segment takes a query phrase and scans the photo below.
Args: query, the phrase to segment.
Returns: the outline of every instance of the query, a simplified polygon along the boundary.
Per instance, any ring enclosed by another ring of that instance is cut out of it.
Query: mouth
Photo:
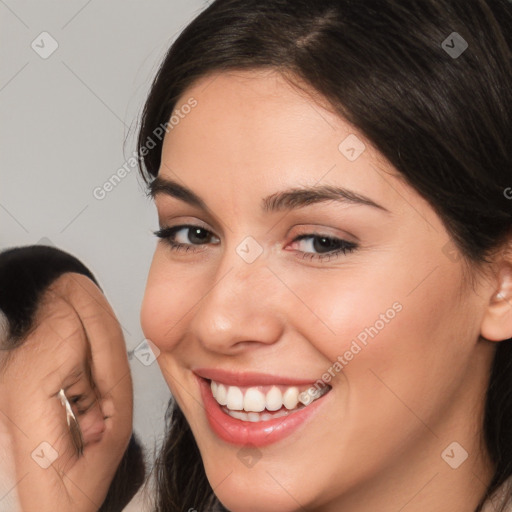
[[[317,387],[311,382],[288,382],[284,384],[277,381],[271,384],[272,378],[266,375],[259,384],[257,376],[230,379],[228,375],[214,378],[207,378],[195,372],[198,380],[208,421],[215,434],[222,439],[232,444],[262,446],[279,441],[293,432],[315,414],[332,388],[327,385]],[[241,381],[251,381],[249,385],[243,385]]]

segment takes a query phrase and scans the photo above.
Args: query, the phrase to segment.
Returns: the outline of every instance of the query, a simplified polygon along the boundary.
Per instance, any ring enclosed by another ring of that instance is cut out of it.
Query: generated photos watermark
[[[148,155],[150,151],[156,147],[158,142],[162,141],[165,135],[173,129],[198,105],[198,101],[194,97],[190,97],[187,101],[177,109],[166,123],[162,123],[152,131],[152,136],[149,135],[143,146],[140,148],[140,152],[134,151],[131,157],[126,160],[124,164],[120,167],[106,180],[99,186],[95,187],[92,191],[94,198],[101,201],[121,183],[133,170],[138,168],[139,162]]]
[[[369,345],[370,341],[374,339],[403,309],[402,303],[396,301],[385,312],[380,314],[378,319],[371,325],[362,329],[359,333],[351,342],[350,346],[343,354],[338,356],[336,360],[315,383],[315,384],[300,394],[299,399],[304,405],[308,404],[320,395],[323,389],[365,348]]]

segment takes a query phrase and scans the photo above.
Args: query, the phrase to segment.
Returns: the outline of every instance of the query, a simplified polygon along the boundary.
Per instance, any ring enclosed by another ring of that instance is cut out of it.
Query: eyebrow
[[[72,370],[68,372],[62,383],[62,388],[66,391],[71,387],[78,383],[84,375],[84,369],[79,365],[75,365]]]
[[[264,212],[273,212],[296,209],[316,203],[330,201],[337,201],[343,203],[369,206],[389,213],[389,210],[367,197],[361,194],[342,187],[338,187],[326,185],[320,186],[292,188],[275,193],[263,199],[261,204]],[[172,180],[160,177],[156,177],[149,185],[149,194],[153,199],[158,195],[162,194],[170,196],[183,201],[191,205],[207,211],[208,209],[204,201],[197,195],[189,189]]]
[[[77,366],[69,373],[67,377],[69,381],[78,382],[82,377],[85,373],[84,369],[78,366]]]
[[[149,184],[149,194],[153,199],[158,195],[164,194],[181,200],[191,205],[207,211],[206,205],[202,199],[189,189],[172,180],[157,177]]]

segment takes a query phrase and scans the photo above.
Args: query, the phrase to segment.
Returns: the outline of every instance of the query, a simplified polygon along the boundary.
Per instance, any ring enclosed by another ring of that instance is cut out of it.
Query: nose
[[[233,250],[232,255],[224,258],[223,264],[219,266],[209,292],[204,297],[189,326],[199,341],[207,350],[229,354],[235,354],[247,349],[275,343],[281,338],[284,328],[284,318],[282,288],[272,273],[267,267],[263,258],[252,263],[248,263],[241,259]]]
[[[106,430],[106,426],[100,404],[97,400],[95,405],[78,419],[85,445],[96,442],[101,440],[103,432]]]

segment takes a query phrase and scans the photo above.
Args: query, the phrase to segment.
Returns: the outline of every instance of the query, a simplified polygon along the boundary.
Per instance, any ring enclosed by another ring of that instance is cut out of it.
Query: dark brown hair
[[[155,148],[147,151],[148,141],[155,138],[155,129],[167,123],[178,100],[195,81],[210,74],[230,70],[270,68],[281,72],[293,86],[317,93],[332,109],[360,130],[400,173],[405,181],[430,203],[446,226],[456,247],[464,259],[477,265],[488,260],[489,255],[507,239],[511,227],[512,203],[504,192],[512,183],[512,5],[506,0],[216,0],[187,26],[168,51],[153,83],[143,114],[138,140],[141,174],[147,182],[159,174],[162,141],[157,139]],[[213,499],[192,434],[179,408],[171,403],[171,423],[155,469],[158,482],[158,510],[166,512],[211,509]],[[484,443],[497,470],[482,502],[512,474],[512,342],[498,343],[487,394],[483,431]],[[449,52],[445,40],[452,48],[454,31],[469,45],[460,56]]]

